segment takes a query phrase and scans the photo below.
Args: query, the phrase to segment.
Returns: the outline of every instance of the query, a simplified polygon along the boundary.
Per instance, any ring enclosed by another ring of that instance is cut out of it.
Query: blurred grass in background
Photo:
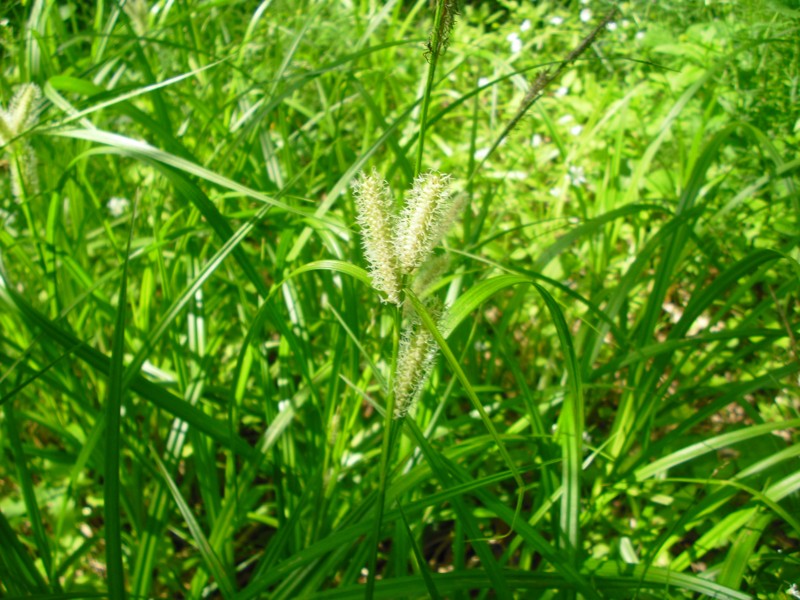
[[[613,5],[607,2],[467,2],[462,9],[433,81],[422,168],[451,174],[465,208],[439,253],[449,257],[449,269],[431,292],[450,307],[441,330],[455,362],[441,358],[414,414],[402,422],[387,470],[386,506],[378,549],[370,542],[381,471],[382,417],[395,321],[366,278],[350,185],[359,170],[375,168],[399,191],[413,180],[428,66],[424,45],[434,18],[429,2],[325,1],[76,3],[29,0],[0,7],[0,100],[6,109],[22,83],[37,83],[42,96],[25,127],[4,142],[0,189],[0,594],[6,596],[103,597],[362,598],[371,554],[377,550],[377,597],[789,598],[800,582],[800,487],[798,314],[800,7],[789,1],[621,2],[616,18],[493,153],[488,153],[541,69],[555,67]],[[479,398],[511,459],[509,465],[469,398]],[[12,190],[13,169],[37,174],[21,192]]]

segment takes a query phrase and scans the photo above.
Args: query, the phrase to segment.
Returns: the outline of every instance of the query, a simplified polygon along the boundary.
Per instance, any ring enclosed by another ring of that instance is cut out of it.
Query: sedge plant
[[[604,2],[467,2],[403,1],[222,3],[141,1],[84,3],[0,3],[2,142],[0,246],[0,595],[11,597],[183,597],[195,599],[392,598],[784,598],[797,590],[798,504],[798,241],[797,161],[795,15],[768,2],[728,3],[623,2],[611,21]],[[453,222],[460,237],[444,237]]]
[[[395,310],[395,326],[382,452],[381,475],[373,541],[375,545],[371,558],[367,594],[372,595],[377,558],[377,546],[385,503],[386,477],[391,457],[393,420],[403,418],[409,413],[420,394],[434,364],[436,349],[433,336],[421,323],[414,309],[410,307],[405,299],[404,287],[412,284],[420,268],[432,259],[433,250],[451,224],[453,202],[448,176],[432,172],[417,177],[400,213],[396,215],[390,187],[374,169],[370,174],[361,173],[353,186],[364,253],[369,263],[372,285]]]

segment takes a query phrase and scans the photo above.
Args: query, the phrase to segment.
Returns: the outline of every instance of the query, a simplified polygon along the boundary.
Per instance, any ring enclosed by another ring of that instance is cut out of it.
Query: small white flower
[[[623,29],[627,28],[630,26],[630,22],[628,19],[624,19],[621,21],[621,25]]]
[[[534,147],[538,147],[542,145],[544,141],[542,136],[537,133],[532,136],[531,145]]]
[[[555,187],[556,188],[551,188],[549,194],[554,197],[558,197],[561,195],[561,191],[559,188]]]
[[[128,209],[130,205],[130,201],[128,199],[119,197],[113,197],[107,201],[107,208],[112,217],[116,218],[122,216]]]
[[[583,126],[581,125],[574,125],[570,130],[570,134],[576,137],[580,135],[581,134],[583,130]]]
[[[490,349],[490,345],[489,342],[485,341],[476,341],[474,344],[474,348],[476,352],[485,352]]]
[[[583,167],[573,165],[569,167],[567,176],[571,184],[576,187],[580,187],[587,182],[587,181]]]
[[[569,114],[566,114],[559,118],[558,123],[562,125],[566,124],[574,120],[573,116]]]
[[[799,590],[797,584],[792,584],[792,585],[787,592],[787,594],[796,598],[800,598],[800,588]]]
[[[525,19],[520,26],[520,31],[524,32],[529,30],[531,27],[531,23],[529,19]]]
[[[279,412],[283,412],[288,409],[291,405],[291,404],[290,400],[286,399],[278,401],[278,410]]]
[[[669,315],[672,323],[677,323],[683,317],[683,312],[675,303],[667,302],[662,305],[662,309]]]
[[[6,27],[8,26],[10,22],[8,18],[2,18],[4,19],[0,19],[0,27]]]
[[[646,35],[646,32],[644,31],[640,31],[636,33],[635,38],[635,39],[640,40],[644,39]]]
[[[522,50],[523,43],[519,36],[515,31],[507,36],[507,40],[511,45],[511,53],[514,54],[518,53]]]
[[[581,0],[581,4],[585,5],[589,4],[590,0]]]
[[[710,324],[710,317],[707,315],[700,315],[691,326],[688,332],[687,331],[687,336],[695,336],[708,329]]]
[[[590,21],[592,18],[593,14],[591,10],[592,9],[586,8],[580,12],[580,20],[585,23]]]
[[[618,27],[617,23],[612,21],[606,25],[607,30],[611,31],[615,31]]]
[[[569,92],[569,88],[565,86],[561,86],[556,90],[555,95],[557,97],[562,97],[566,96]]]
[[[486,147],[487,148],[481,148],[476,150],[474,154],[474,156],[475,160],[479,160],[480,161],[484,159],[488,156],[490,148]]]
[[[488,77],[480,77],[478,81],[478,86],[481,87],[488,85],[489,81],[490,81]]]
[[[559,25],[563,24],[564,20],[563,18],[559,16],[555,16],[550,19],[550,23],[555,26],[559,26]]]

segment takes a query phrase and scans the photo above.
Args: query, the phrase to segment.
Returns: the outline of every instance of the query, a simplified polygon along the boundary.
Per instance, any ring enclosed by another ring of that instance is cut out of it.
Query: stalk
[[[414,175],[416,178],[421,173],[424,150],[424,145],[428,113],[436,69],[439,57],[446,49],[449,42],[449,35],[454,23],[454,19],[457,12],[456,0],[438,0],[434,20],[434,24],[427,47],[428,47],[429,65],[428,74],[421,107],[419,140],[418,144]]]
[[[397,361],[399,350],[400,333],[402,324],[402,314],[400,308],[394,310],[394,324],[392,358],[384,423],[384,434],[382,442],[380,476],[374,526],[372,534],[372,552],[368,569],[368,575],[365,596],[366,600],[372,600],[374,593],[378,550],[385,500],[392,446],[392,439],[395,403],[394,382],[397,366]]]

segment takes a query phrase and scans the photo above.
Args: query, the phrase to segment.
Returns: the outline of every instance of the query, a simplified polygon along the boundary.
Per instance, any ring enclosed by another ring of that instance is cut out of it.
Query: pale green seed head
[[[450,263],[450,258],[446,253],[438,256],[433,256],[420,266],[412,283],[412,289],[417,295],[421,296],[442,277],[449,267]]]
[[[394,418],[401,418],[414,408],[418,400],[434,366],[438,348],[433,336],[429,330],[423,325],[419,317],[407,300],[404,304],[404,325],[399,350],[394,383],[395,403]],[[426,308],[431,314],[435,322],[441,322],[443,308],[440,303],[435,297],[425,300]]]
[[[433,367],[436,354],[436,345],[432,336],[429,331],[419,324],[411,324],[405,329],[401,339],[394,385],[395,399],[395,405],[394,418],[401,418],[413,409],[422,391],[424,385]]]
[[[40,95],[40,89],[35,83],[27,83],[20,86],[10,104],[7,112],[9,129],[17,136],[36,124],[38,117],[36,110]]]
[[[5,145],[9,155],[12,195],[19,203],[24,198],[35,194],[38,190],[38,177],[37,158],[33,149],[26,139],[20,138],[27,130],[35,125],[38,119],[37,107],[40,94],[38,86],[32,83],[27,83],[20,86],[9,105],[8,110],[0,110],[0,143]]]
[[[6,145],[16,136],[10,126],[10,115],[4,110],[0,110],[0,145]]]
[[[384,293],[387,301],[399,305],[400,301],[400,277],[394,252],[393,233],[394,226],[392,197],[387,183],[374,170],[368,175],[362,172],[353,185],[357,211],[357,220],[362,230],[362,242],[365,254],[370,267],[370,273],[373,285],[378,290]]]
[[[404,273],[411,273],[425,262],[450,224],[446,217],[449,215],[452,199],[449,187],[449,176],[431,172],[417,177],[399,219],[395,239],[396,252],[399,264]]]

